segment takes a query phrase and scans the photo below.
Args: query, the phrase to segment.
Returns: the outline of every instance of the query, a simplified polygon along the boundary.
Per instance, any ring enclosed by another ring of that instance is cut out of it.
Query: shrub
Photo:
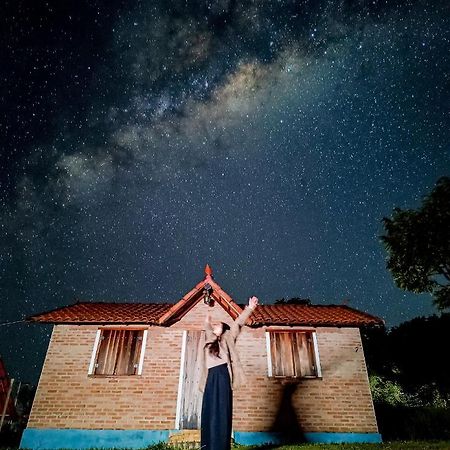
[[[446,440],[450,439],[450,410],[446,408],[439,408],[431,406],[424,406],[414,407],[402,405],[393,405],[385,403],[374,403],[379,430],[384,440],[420,440],[441,439]]]

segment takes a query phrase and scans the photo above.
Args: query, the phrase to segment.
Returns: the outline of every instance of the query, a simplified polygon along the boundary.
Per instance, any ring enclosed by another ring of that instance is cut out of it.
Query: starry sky
[[[387,255],[378,237],[383,233],[381,218],[391,215],[393,207],[416,208],[442,175],[450,175],[450,13],[447,1],[197,0],[47,0],[6,1],[0,21],[0,136],[0,352],[11,375],[29,383],[38,381],[52,326],[24,323],[24,317],[81,300],[175,302],[203,278],[205,263],[212,265],[215,280],[239,303],[256,294],[264,305],[282,297],[306,297],[316,304],[342,303],[346,298],[351,306],[384,318],[388,328],[417,316],[436,313],[430,296],[409,294],[397,288],[385,266]]]

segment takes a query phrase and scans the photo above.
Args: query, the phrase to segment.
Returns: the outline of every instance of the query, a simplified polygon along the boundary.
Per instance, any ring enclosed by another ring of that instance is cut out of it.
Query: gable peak
[[[205,278],[212,278],[212,275],[213,271],[211,267],[210,268],[209,264],[206,264],[204,271],[205,273]]]

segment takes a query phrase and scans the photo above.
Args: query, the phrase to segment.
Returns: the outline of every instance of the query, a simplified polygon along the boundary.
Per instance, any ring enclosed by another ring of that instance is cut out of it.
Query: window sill
[[[143,375],[141,374],[124,374],[120,375],[110,374],[88,374],[87,376],[90,378],[119,378],[136,377],[140,377]]]
[[[323,377],[314,375],[314,376],[293,377],[275,376],[268,376],[267,378],[271,380],[274,380],[279,381],[283,384],[299,383],[300,381],[305,380],[319,379],[323,379]]]

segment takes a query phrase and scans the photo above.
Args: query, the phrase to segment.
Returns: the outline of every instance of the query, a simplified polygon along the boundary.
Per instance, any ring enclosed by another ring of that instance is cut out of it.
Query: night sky
[[[306,297],[316,304],[340,303],[348,298],[349,305],[384,318],[388,328],[417,316],[436,313],[429,295],[412,295],[397,288],[385,266],[387,255],[379,239],[383,216],[390,216],[394,207],[417,208],[440,176],[450,175],[450,13],[448,1],[275,1],[111,0],[69,1],[12,0],[4,2],[0,26],[0,234],[0,322],[17,322],[0,325],[0,352],[11,375],[25,382],[38,381],[52,326],[20,322],[26,316],[82,300],[176,302],[203,277],[206,262],[212,266],[215,280],[239,303],[255,294],[266,305],[279,298]]]

